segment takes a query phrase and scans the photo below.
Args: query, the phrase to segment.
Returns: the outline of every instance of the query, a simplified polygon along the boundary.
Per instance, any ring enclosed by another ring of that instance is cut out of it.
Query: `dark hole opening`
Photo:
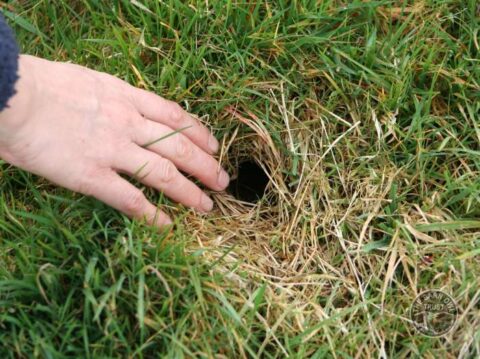
[[[263,169],[255,162],[250,160],[239,163],[237,178],[232,180],[228,188],[229,192],[238,199],[250,203],[256,202],[264,196],[269,179]]]

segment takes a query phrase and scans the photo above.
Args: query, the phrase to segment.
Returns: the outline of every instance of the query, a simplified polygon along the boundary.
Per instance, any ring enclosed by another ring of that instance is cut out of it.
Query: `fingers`
[[[146,149],[154,152],[174,163],[176,167],[185,172],[194,176],[211,189],[218,191],[224,190],[228,186],[229,180],[229,176],[224,170],[220,168],[219,163],[209,154],[205,152],[182,133],[176,133],[172,135],[173,130],[167,126],[153,121],[145,120],[143,121],[138,121],[139,125],[134,127],[134,139],[137,144],[141,146],[147,143]]]
[[[127,173],[133,176],[149,187],[152,187],[160,191],[173,200],[181,203],[188,207],[192,207],[205,212],[210,211],[213,207],[213,202],[200,188],[186,178],[180,173],[172,162],[150,151],[139,147],[132,143],[115,161],[114,165],[117,170]]]
[[[133,87],[131,87],[131,100],[138,111],[148,119],[161,123],[175,130],[187,127],[182,133],[198,146],[208,153],[216,153],[219,147],[219,143],[206,127],[201,124],[200,122],[185,111],[176,103],[163,98],[147,91]]]
[[[142,191],[131,184],[112,171],[108,171],[89,180],[87,185],[80,189],[81,193],[92,196],[133,218],[140,219],[145,219],[149,224],[161,227],[172,223],[171,219],[163,212],[147,200]]]

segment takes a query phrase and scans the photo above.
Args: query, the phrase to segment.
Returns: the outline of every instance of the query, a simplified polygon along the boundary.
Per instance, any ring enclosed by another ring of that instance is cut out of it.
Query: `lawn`
[[[124,216],[96,200],[54,186],[43,179],[17,169],[0,160],[0,357],[73,357],[324,358],[382,358],[386,357],[469,358],[480,357],[480,8],[476,0],[359,1],[319,0],[198,1],[184,0],[19,0],[0,3],[24,53],[59,61],[69,61],[112,74],[175,101],[201,118],[221,142],[220,161],[235,179],[241,161],[256,161],[270,176],[265,197],[251,205],[225,193],[212,194],[216,209],[207,216],[175,204],[147,187],[145,194],[175,218],[175,228],[162,232]],[[409,310],[417,294],[430,289],[442,290],[454,299],[459,313],[453,329],[441,337],[427,337],[413,327]]]

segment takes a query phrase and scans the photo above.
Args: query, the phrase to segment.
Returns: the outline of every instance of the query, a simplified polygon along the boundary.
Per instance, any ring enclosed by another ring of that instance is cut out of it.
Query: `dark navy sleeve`
[[[6,107],[8,101],[15,93],[15,84],[18,78],[18,62],[19,50],[12,30],[6,23],[1,11],[0,14],[0,112]]]

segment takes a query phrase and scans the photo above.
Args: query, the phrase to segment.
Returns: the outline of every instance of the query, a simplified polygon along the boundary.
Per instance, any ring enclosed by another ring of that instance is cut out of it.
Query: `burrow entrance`
[[[256,133],[252,133],[251,130],[242,124],[239,129],[234,131],[232,138],[225,138],[226,144],[224,156],[222,156],[222,163],[227,171],[231,176],[231,180],[226,192],[239,201],[251,204],[264,203],[263,210],[272,209],[278,202],[279,195],[276,191],[278,177],[282,175],[278,164],[279,160],[278,154],[272,151],[273,145],[265,139],[269,137],[265,135],[260,136]]]
[[[239,200],[246,202],[253,203],[257,202],[264,197],[269,182],[269,178],[260,165],[252,159],[247,159],[239,163],[237,170],[237,176],[230,182],[227,191]]]

